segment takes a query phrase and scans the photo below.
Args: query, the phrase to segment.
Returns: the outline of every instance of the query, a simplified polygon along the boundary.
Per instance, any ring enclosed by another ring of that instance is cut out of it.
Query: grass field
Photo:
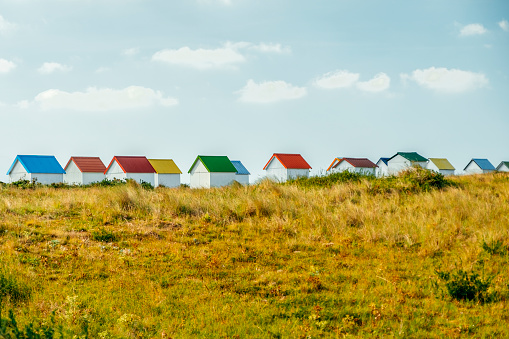
[[[1,332],[13,333],[15,327],[24,333],[39,333],[40,337],[91,338],[249,338],[388,337],[407,338],[462,337],[509,338],[509,176],[502,174],[458,177],[440,181],[410,177],[379,179],[342,176],[334,180],[317,179],[303,180],[284,185],[266,182],[247,187],[235,186],[211,190],[171,189],[145,189],[134,183],[110,187],[22,189],[5,185],[0,188],[0,268]]]

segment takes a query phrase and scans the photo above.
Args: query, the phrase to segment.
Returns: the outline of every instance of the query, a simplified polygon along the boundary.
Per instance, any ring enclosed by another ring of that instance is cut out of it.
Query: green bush
[[[125,185],[126,183],[126,181],[118,179],[109,180],[105,178],[101,181],[92,183],[85,186],[94,187],[107,187],[114,186]]]
[[[42,325],[38,328],[31,323],[24,327],[19,327],[15,318],[14,313],[11,308],[9,311],[9,316],[7,319],[3,319],[0,313],[0,338],[5,339],[50,339],[57,338],[57,333],[59,334],[58,338],[64,338],[63,330],[62,327],[58,327],[58,333],[54,320],[53,316],[51,317],[50,324]],[[0,310],[1,312],[1,302],[0,304]]]
[[[16,303],[28,300],[31,295],[31,291],[29,287],[24,283],[19,281],[12,275],[0,270],[0,303],[5,299],[9,299],[12,303]]]
[[[93,239],[97,241],[109,243],[110,242],[114,242],[118,240],[118,236],[112,232],[109,231],[105,229],[101,229],[97,231],[93,231],[92,234]]]
[[[484,241],[483,240],[482,246],[483,250],[487,252],[488,254],[493,255],[504,255],[508,253],[508,247],[503,245],[502,241],[498,240],[499,241],[493,241],[489,244]]]
[[[143,189],[152,190],[154,189],[154,187],[150,182],[146,182],[142,180],[141,180],[140,184]]]
[[[34,188],[42,186],[39,182],[38,184],[36,179],[35,179],[31,181],[22,179],[14,182],[12,182],[8,185],[11,187],[14,187],[24,189],[34,189]]]
[[[488,292],[494,277],[483,278],[478,272],[468,272],[460,269],[449,272],[437,271],[436,272],[439,278],[444,282],[448,293],[453,299],[460,300],[464,300],[484,302],[492,301],[494,297],[493,293]]]
[[[410,184],[411,188],[416,191],[430,191],[434,189],[442,189],[452,184],[443,174],[425,169],[419,166],[415,166],[408,169],[404,171],[399,174],[399,178],[404,181]]]
[[[330,187],[334,185],[339,183],[352,182],[359,182],[363,178],[374,179],[374,176],[361,174],[353,172],[347,171],[338,172],[329,174],[324,176],[300,177],[293,179],[289,180],[284,184],[289,185],[296,185],[302,187]]]

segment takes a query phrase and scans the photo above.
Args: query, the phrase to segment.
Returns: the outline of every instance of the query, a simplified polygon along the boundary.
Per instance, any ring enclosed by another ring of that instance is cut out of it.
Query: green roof
[[[194,166],[195,166],[196,162],[200,160],[205,167],[209,172],[232,172],[236,173],[238,171],[235,167],[231,162],[227,156],[203,156],[199,155],[194,162],[190,168],[188,172],[189,174]]]
[[[443,158],[429,158],[429,160],[435,164],[439,170],[455,170],[455,169],[452,165],[447,159]]]
[[[509,161],[502,161],[497,168],[497,170],[504,165],[508,168],[509,168]]]
[[[427,159],[415,152],[398,152],[397,155],[399,155],[412,162],[426,162],[429,160]]]

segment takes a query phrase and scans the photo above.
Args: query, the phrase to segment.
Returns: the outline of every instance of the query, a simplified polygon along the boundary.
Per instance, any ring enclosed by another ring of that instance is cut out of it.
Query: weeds
[[[461,269],[457,269],[448,272],[444,271],[436,271],[437,275],[445,284],[448,293],[453,299],[460,300],[477,301],[483,303],[493,301],[495,297],[494,293],[491,293],[487,290],[491,287],[494,276],[484,277],[484,273],[482,274],[476,271],[467,272]]]
[[[508,252],[508,247],[504,246],[503,242],[499,240],[495,241],[492,241],[490,244],[486,243],[483,239],[482,248],[482,249],[491,255],[506,255]]]
[[[3,300],[8,299],[12,303],[16,304],[21,302],[26,301],[30,298],[31,294],[31,290],[24,282],[20,281],[14,276],[5,272],[5,271],[0,269],[0,306]]]

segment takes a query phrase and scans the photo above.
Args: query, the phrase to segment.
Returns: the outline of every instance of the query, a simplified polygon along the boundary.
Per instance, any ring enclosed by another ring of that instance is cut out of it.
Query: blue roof
[[[38,155],[18,155],[13,162],[7,173],[9,175],[17,161],[19,161],[28,173],[45,173],[60,174],[64,174],[65,172],[54,156]]]
[[[475,158],[470,161],[474,161],[482,170],[496,170],[494,166],[486,159],[475,159]]]
[[[236,168],[237,172],[236,174],[243,175],[250,175],[249,171],[247,170],[241,162],[242,161],[236,161],[232,160],[231,162],[235,168]]]
[[[381,160],[382,161],[386,164],[384,165],[388,165],[388,160],[391,158],[380,158],[379,161]]]

